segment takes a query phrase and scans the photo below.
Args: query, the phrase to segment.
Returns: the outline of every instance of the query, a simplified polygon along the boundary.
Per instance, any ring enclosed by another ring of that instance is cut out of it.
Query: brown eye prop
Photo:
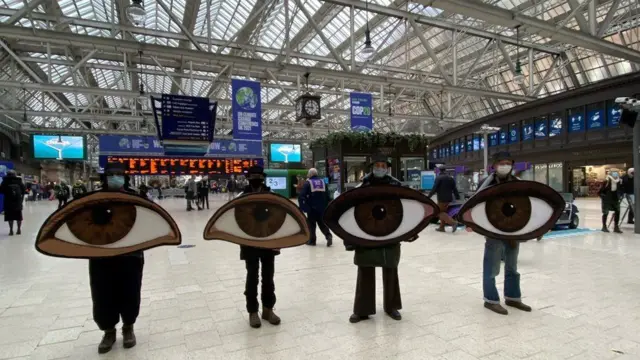
[[[459,211],[459,217],[461,222],[480,234],[493,239],[523,241],[531,240],[543,235],[553,228],[565,208],[565,202],[562,196],[547,185],[531,181],[514,181],[491,186],[480,191],[470,198]]]
[[[47,219],[37,235],[35,247],[38,251],[49,256],[73,258],[91,258],[116,256],[164,245],[180,245],[181,235],[177,225],[171,216],[160,206],[139,196],[117,192],[98,191],[71,202],[55,212]]]
[[[339,237],[349,244],[368,247],[374,247],[397,243],[411,239],[427,227],[430,221],[439,211],[437,205],[426,196],[418,191],[405,187],[386,185],[359,187],[343,193],[331,202],[325,211],[324,220],[328,227]]]
[[[268,192],[245,194],[229,202],[220,208],[206,224],[203,236],[204,240],[222,240],[241,245],[270,249],[277,249],[297,246],[305,244],[309,239],[310,233],[305,216],[299,208],[288,199],[278,194]]]

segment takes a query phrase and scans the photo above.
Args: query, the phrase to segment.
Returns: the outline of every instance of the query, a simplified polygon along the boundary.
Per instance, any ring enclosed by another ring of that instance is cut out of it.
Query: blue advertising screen
[[[552,137],[560,135],[562,131],[562,117],[558,116],[556,116],[551,118],[549,125],[549,137]]]
[[[285,163],[290,162],[302,162],[301,149],[299,144],[281,144],[271,143],[270,146],[270,162],[283,162]]]
[[[519,140],[518,124],[514,124],[516,123],[510,125],[509,136],[509,143],[517,143]]]
[[[499,134],[496,132],[497,133],[490,134],[489,137],[489,145],[490,147],[499,145],[498,144],[498,138]]]
[[[484,137],[482,134],[480,137],[480,148],[481,150],[484,149],[485,144],[484,141]]]
[[[460,153],[464,153],[465,151],[465,139],[464,137],[460,139],[459,142]]]
[[[504,145],[507,144],[507,131],[505,130],[501,130],[500,133],[500,139],[499,141],[500,145]]]
[[[607,115],[608,121],[608,126],[611,127],[618,127],[620,123],[620,119],[622,112],[621,108],[616,104],[614,103],[610,103],[612,104],[609,104],[607,109],[608,117]]]
[[[454,154],[458,155],[460,152],[460,148],[459,141],[457,140],[455,140],[454,145]]]
[[[69,136],[47,135],[33,135],[32,139],[34,159],[45,159],[68,160],[84,160],[86,153],[85,140],[83,136]]]
[[[584,117],[579,113],[577,114],[573,114],[569,116],[569,119],[568,132],[573,133],[579,132],[583,132],[585,128],[584,125]]]
[[[591,130],[592,129],[599,129],[604,128],[605,124],[604,110],[600,109],[596,109],[594,110],[590,110],[587,114],[587,129]]]
[[[545,118],[539,118],[535,120],[535,134],[534,134],[536,139],[545,138],[547,135],[547,119]]]
[[[534,128],[533,124],[524,124],[522,128],[522,140],[525,141],[529,141],[533,139],[534,135]]]
[[[467,136],[467,149],[466,147],[467,152],[469,152],[473,151],[473,141],[471,136]]]
[[[473,150],[475,151],[480,150],[480,138],[476,135],[474,135],[473,138]]]

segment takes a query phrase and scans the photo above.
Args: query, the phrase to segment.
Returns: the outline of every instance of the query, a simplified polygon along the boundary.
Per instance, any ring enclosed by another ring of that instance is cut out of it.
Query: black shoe
[[[484,307],[492,311],[502,315],[508,315],[508,311],[503,307],[499,304],[495,304],[486,302],[484,303]]]
[[[363,320],[368,320],[369,318],[369,316],[361,316],[354,314],[352,314],[349,319],[349,322],[352,323],[357,323]]]
[[[21,235],[21,231],[19,228],[16,233],[17,235]]]
[[[327,239],[327,247],[331,247],[332,245],[332,238],[328,238],[330,239]]]
[[[608,233],[610,232],[607,227],[602,226],[604,227],[600,230],[603,232]]]
[[[133,325],[126,325],[122,327],[123,343],[123,347],[126,348],[131,348],[135,346],[137,342],[136,343],[136,338],[134,332]]]
[[[113,330],[105,331],[104,335],[98,347],[98,352],[99,354],[103,354],[109,352],[114,344],[116,340],[116,331],[114,328]]]
[[[614,229],[614,233],[618,233],[621,234],[623,233],[620,229],[619,227],[615,227]]]
[[[13,236],[14,234],[15,233],[11,230],[9,233],[9,236]]]
[[[529,306],[524,304],[520,301],[509,300],[505,300],[505,304],[508,306],[513,307],[526,312],[531,312],[532,310],[533,309]]]
[[[399,320],[398,321],[402,319],[402,317],[398,310],[392,310],[386,313],[388,316],[395,320]]]
[[[316,242],[315,241],[311,242],[313,241],[309,241],[305,244],[311,246],[316,246]]]
[[[437,228],[436,231],[439,232],[445,232],[445,229]]]

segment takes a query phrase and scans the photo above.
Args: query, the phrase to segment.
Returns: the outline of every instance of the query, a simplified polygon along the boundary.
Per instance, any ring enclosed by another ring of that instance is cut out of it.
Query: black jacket
[[[380,178],[375,177],[372,173],[368,173],[362,180],[361,186],[376,185],[387,185],[402,186],[401,182],[397,179],[389,175],[386,175]]]
[[[434,186],[430,192],[429,191],[428,197],[432,197],[436,193],[438,202],[443,203],[449,203],[453,201],[454,194],[457,200],[460,200],[460,196],[454,179],[450,176],[445,174],[440,174],[435,180]]]
[[[22,209],[23,198],[26,191],[25,185],[23,183],[21,178],[16,176],[5,176],[0,187],[0,193],[4,195],[3,202],[4,207],[4,211],[21,211]]]
[[[259,258],[263,256],[279,255],[280,251],[276,250],[245,246],[241,245],[240,254],[240,260],[248,260],[254,258]],[[264,185],[258,190],[254,190],[250,185],[246,185],[243,190],[243,194],[253,193],[254,192],[269,192],[271,191],[270,187]]]
[[[634,179],[628,175],[624,175],[622,178],[622,185],[623,191],[625,194],[632,195],[634,194]]]
[[[299,195],[299,205],[300,209],[306,212],[313,211],[322,214],[330,201],[329,194],[325,183],[325,191],[317,191],[313,192],[311,188],[310,180],[323,180],[316,176],[312,176],[309,180],[305,181],[302,189]]]

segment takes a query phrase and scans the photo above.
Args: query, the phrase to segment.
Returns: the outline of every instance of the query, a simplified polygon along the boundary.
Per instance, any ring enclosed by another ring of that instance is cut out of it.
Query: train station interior
[[[640,110],[640,3],[629,0],[0,0],[0,215],[0,359],[238,360],[243,359],[625,360],[640,359],[640,223],[635,225],[635,188],[640,188],[634,169],[640,163],[640,127],[634,127]]]

